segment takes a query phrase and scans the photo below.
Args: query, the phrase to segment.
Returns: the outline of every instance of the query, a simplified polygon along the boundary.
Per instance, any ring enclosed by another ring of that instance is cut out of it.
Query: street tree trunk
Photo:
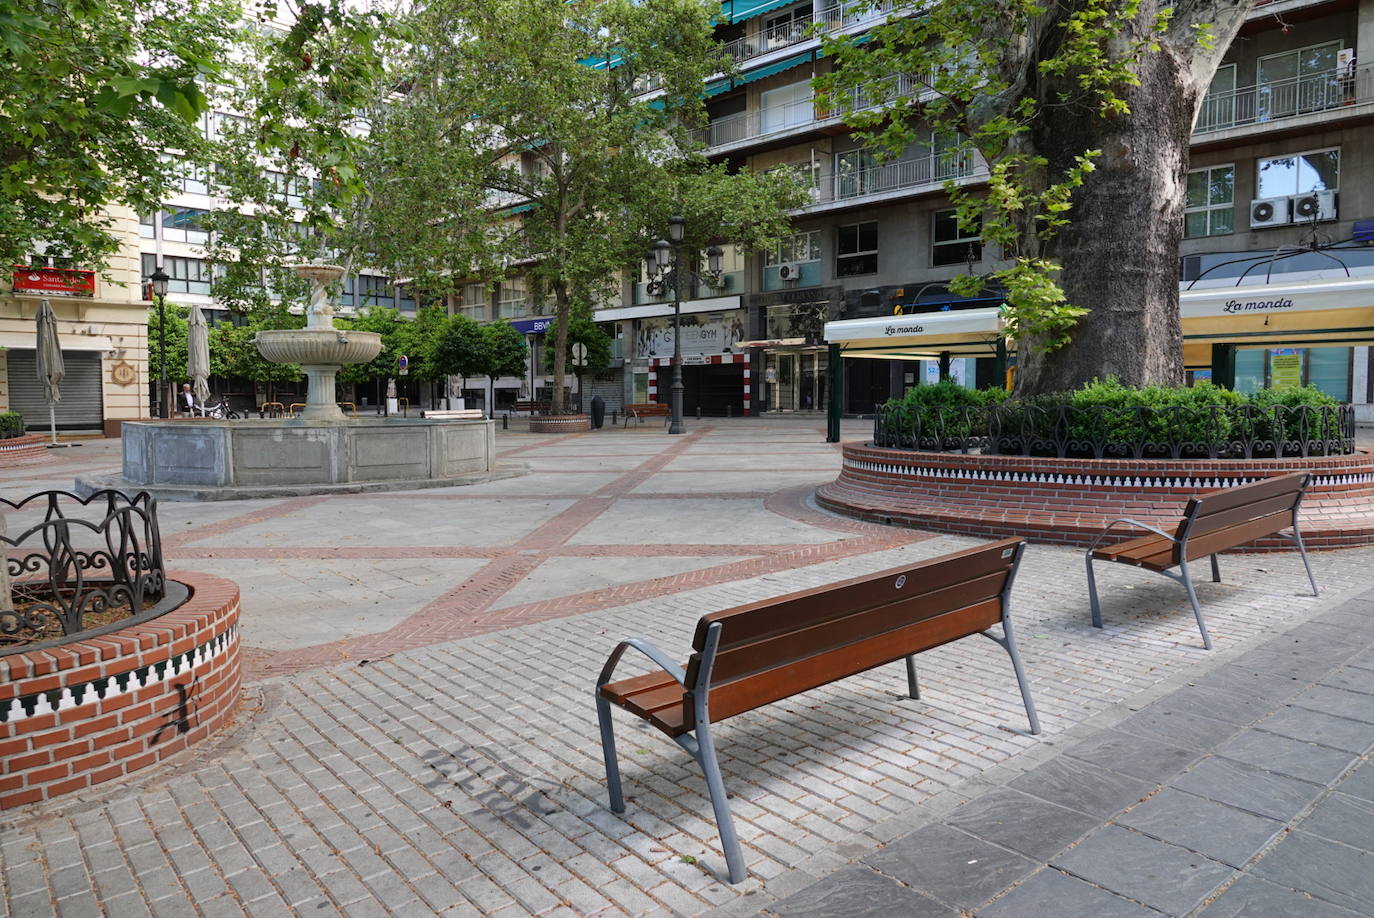
[[[1179,256],[1192,124],[1217,63],[1237,31],[1251,2],[1204,2],[1181,4],[1158,52],[1145,54],[1136,70],[1140,85],[1119,89],[1130,114],[1107,119],[1089,108],[1045,105],[1024,141],[1030,151],[1046,157],[1051,179],[1064,175],[1085,150],[1101,150],[1093,170],[1074,194],[1071,221],[1050,244],[1047,252],[1064,266],[1059,280],[1070,304],[1090,310],[1075,324],[1068,345],[1046,352],[1035,339],[1018,342],[1017,394],[1027,395],[1071,389],[1097,378],[1116,376],[1127,385],[1181,385],[1184,379],[1178,284]],[[1207,48],[1193,35],[1192,22],[1210,22],[1216,45]],[[1145,2],[1136,23],[1142,37],[1160,4]],[[1062,87],[1052,84],[1036,88],[1038,98],[1050,98]],[[1026,251],[1039,251],[1033,228],[1024,232]]]
[[[553,365],[554,382],[551,403],[551,412],[556,415],[564,413],[566,403],[562,384],[566,374],[567,351],[570,305],[566,280],[558,279],[553,285],[555,300],[557,327]]]

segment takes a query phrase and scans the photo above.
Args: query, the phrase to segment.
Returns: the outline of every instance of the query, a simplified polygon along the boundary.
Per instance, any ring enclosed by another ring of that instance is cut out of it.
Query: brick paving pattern
[[[509,432],[497,438],[504,459],[529,465],[529,476],[462,489],[213,505],[161,504],[170,562],[237,580],[243,591],[243,636],[252,682],[239,727],[210,746],[107,793],[10,812],[0,819],[0,875],[8,914],[352,914],[553,915],[746,914],[773,906],[829,877],[872,869],[858,863],[993,786],[1075,812],[1014,783],[1050,761],[1068,737],[1085,736],[1163,688],[1225,670],[1227,661],[1367,588],[1367,549],[1314,555],[1323,599],[1305,597],[1298,560],[1282,555],[1224,557],[1224,583],[1198,586],[1218,650],[1203,652],[1183,593],[1171,582],[1125,568],[1100,572],[1106,629],[1090,628],[1080,555],[1066,548],[1033,546],[1016,585],[1014,617],[1045,734],[1029,738],[1006,654],[988,642],[960,642],[921,656],[922,700],[907,700],[901,666],[884,667],[721,724],[716,737],[751,878],[728,887],[703,782],[686,754],[623,718],[619,723],[628,808],[623,817],[608,812],[590,688],[602,661],[619,638],[639,633],[684,658],[699,614],[951,551],[977,541],[865,524],[820,513],[806,495],[838,470],[839,454],[812,425],[739,422],[696,426],[681,439],[645,427],[556,438]],[[34,471],[0,473],[4,494],[69,483],[72,471],[108,469],[115,454],[94,444]],[[1140,727],[1177,739],[1209,725],[1186,710],[1141,714]],[[999,847],[987,872],[1002,890],[1032,854]],[[888,878],[892,903],[949,902]],[[1149,794],[1152,778],[1128,775],[1114,792]]]

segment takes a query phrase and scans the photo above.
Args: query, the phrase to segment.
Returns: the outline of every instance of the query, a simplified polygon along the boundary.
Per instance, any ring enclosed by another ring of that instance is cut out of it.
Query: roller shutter
[[[62,400],[55,405],[56,424],[59,430],[74,431],[102,430],[103,424],[101,361],[99,352],[66,351],[63,355],[66,374],[61,386]],[[32,431],[46,430],[49,424],[48,405],[44,395],[44,389],[36,374],[36,352],[31,349],[8,349],[6,353],[10,409],[23,415],[26,426]]]

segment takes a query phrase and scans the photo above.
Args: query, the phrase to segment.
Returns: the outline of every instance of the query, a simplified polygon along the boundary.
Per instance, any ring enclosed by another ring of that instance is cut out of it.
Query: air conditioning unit
[[[784,263],[779,266],[779,278],[783,281],[791,282],[799,280],[801,275],[801,266],[795,263]]]
[[[1331,221],[1337,218],[1336,199],[1336,192],[1327,190],[1300,195],[1293,196],[1291,200],[1293,221],[1298,222]]]
[[[1252,229],[1282,226],[1291,223],[1291,203],[1289,198],[1253,199],[1250,209],[1250,225]]]

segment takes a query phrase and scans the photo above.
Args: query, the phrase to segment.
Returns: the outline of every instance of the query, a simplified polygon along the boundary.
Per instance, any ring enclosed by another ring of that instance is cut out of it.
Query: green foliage
[[[401,326],[396,337],[397,356],[404,355],[408,357],[410,376],[422,382],[433,382],[445,376],[447,372],[438,365],[435,352],[439,341],[448,325],[449,318],[444,307],[438,304],[418,308],[415,318]]]
[[[598,372],[607,368],[611,362],[612,339],[600,326],[589,318],[574,316],[569,320],[566,353],[567,363],[578,375]],[[573,344],[583,344],[586,348],[586,364],[579,368],[573,366]],[[554,356],[553,347],[546,347],[543,352],[544,371],[553,372]],[[558,323],[555,319],[546,332],[546,340],[556,340]]]
[[[121,244],[109,207],[119,204],[146,213],[164,199],[182,164],[164,158],[164,151],[177,150],[191,162],[203,152],[198,119],[210,106],[198,80],[215,77],[238,14],[238,5],[218,0],[141,0],[136,4],[107,0],[50,0],[40,3],[0,3],[0,72],[4,73],[4,89],[0,93],[0,257],[4,264],[22,263],[45,242],[50,254],[65,256],[75,265],[100,270]]]
[[[16,411],[0,412],[0,439],[8,439],[23,436],[26,430],[23,416],[17,412]]]
[[[486,354],[488,361],[482,370],[483,375],[493,378],[508,376],[524,379],[527,373],[527,346],[525,336],[516,329],[505,319],[484,326],[483,331],[487,338]]]
[[[209,342],[212,374],[222,377],[235,377],[269,385],[293,382],[301,378],[303,372],[298,365],[272,363],[261,356],[253,340],[259,331],[275,328],[298,328],[304,325],[304,318],[284,313],[272,321],[259,317],[243,325],[222,323],[210,329]]]
[[[455,315],[450,317],[440,333],[433,349],[433,361],[438,372],[444,375],[456,375],[462,379],[465,387],[467,377],[481,375],[489,362],[486,352],[489,340],[480,323],[464,315]]]
[[[337,375],[341,383],[356,384],[395,377],[398,372],[398,359],[408,323],[394,308],[367,308],[354,318],[334,318],[336,327],[379,333],[381,337],[382,347],[377,356],[367,364],[350,365],[342,368]]]
[[[188,345],[188,327],[189,307],[168,303],[164,307],[165,326],[160,321],[160,312],[156,305],[149,309],[147,326],[148,348],[148,363],[150,378],[158,380],[163,367],[162,359],[164,342],[166,357],[165,370],[168,380],[174,383],[190,381],[187,371]]]

